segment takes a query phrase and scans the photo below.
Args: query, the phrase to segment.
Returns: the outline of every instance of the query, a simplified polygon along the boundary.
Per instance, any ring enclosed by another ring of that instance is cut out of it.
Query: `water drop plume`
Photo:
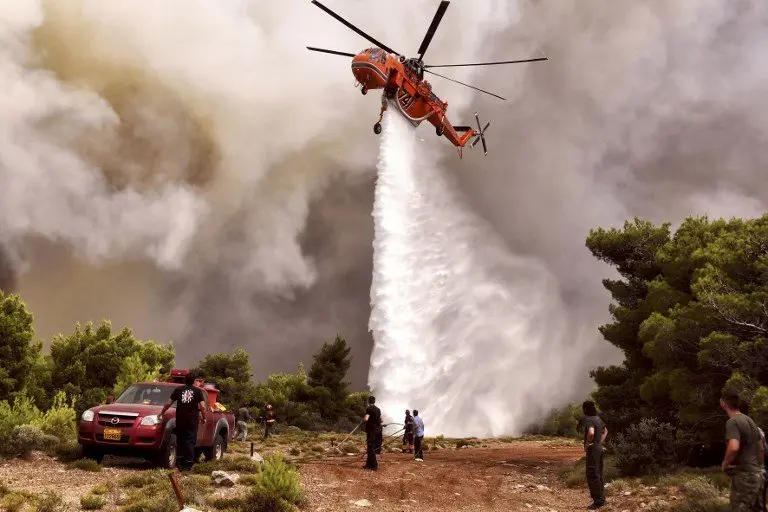
[[[481,219],[465,207],[452,182],[436,163],[435,155],[419,143],[413,127],[397,113],[387,114],[384,122],[373,211],[375,229],[373,282],[371,293],[372,311],[369,325],[374,337],[369,384],[385,414],[392,415],[418,408],[432,435],[444,434],[449,436],[518,434],[526,425],[531,415],[541,414],[562,387],[552,376],[562,372],[570,348],[562,345],[565,317],[556,282],[538,261],[512,254],[498,236]]]

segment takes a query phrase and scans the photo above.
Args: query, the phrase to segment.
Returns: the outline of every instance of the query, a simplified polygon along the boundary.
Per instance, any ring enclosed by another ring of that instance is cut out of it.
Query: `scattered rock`
[[[525,503],[525,506],[528,508],[532,508],[532,505],[529,503]]]
[[[625,496],[631,496],[632,492],[630,491],[626,491],[622,494]]]
[[[251,456],[251,460],[253,460],[260,463],[263,463],[264,461],[263,457],[257,452],[253,452],[255,453]]]
[[[190,507],[186,507],[179,512],[202,512],[197,509]]]
[[[360,507],[368,507],[372,506],[372,504],[369,500],[365,499],[361,499],[361,500],[354,501],[350,501],[351,504]]]
[[[239,475],[226,473],[227,472],[217,470],[212,472],[211,476],[214,484],[224,486],[231,487],[236,485],[239,479]]]
[[[535,485],[536,489],[542,491],[550,491],[552,490],[548,487],[544,485]]]

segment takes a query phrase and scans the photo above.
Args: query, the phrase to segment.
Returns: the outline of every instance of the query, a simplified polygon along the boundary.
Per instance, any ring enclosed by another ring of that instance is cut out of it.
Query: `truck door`
[[[206,412],[206,424],[200,423],[198,430],[196,445],[198,447],[204,447],[211,446],[213,441],[213,436],[212,432],[215,427],[213,424],[213,415],[207,393],[203,390],[205,410]]]

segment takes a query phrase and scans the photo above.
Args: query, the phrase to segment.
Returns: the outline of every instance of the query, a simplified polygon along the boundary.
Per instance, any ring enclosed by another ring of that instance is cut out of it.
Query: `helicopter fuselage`
[[[435,126],[438,135],[444,135],[454,146],[463,147],[476,133],[469,127],[458,127],[463,133],[459,133],[446,118],[447,102],[443,102],[432,90],[431,84],[423,78],[424,70],[423,65],[420,61],[389,53],[380,48],[368,48],[355,55],[351,63],[352,72],[365,95],[369,90],[383,89],[384,96],[395,104],[401,114],[415,126],[426,120]]]

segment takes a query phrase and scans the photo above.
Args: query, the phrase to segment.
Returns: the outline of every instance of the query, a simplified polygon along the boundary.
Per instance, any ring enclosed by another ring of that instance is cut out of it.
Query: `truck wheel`
[[[205,455],[206,461],[219,460],[223,458],[224,450],[224,440],[221,434],[217,434],[214,440],[213,445],[205,450]]]
[[[176,466],[177,456],[177,440],[176,436],[173,432],[161,449],[156,459],[156,464],[166,469],[172,469]]]

